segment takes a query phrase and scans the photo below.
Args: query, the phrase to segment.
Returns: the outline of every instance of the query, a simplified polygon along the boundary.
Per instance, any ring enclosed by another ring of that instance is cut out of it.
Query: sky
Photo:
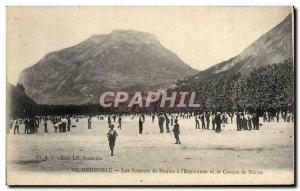
[[[7,81],[13,84],[17,83],[19,74],[26,68],[35,64],[47,53],[78,44],[94,34],[107,34],[116,29],[127,29],[153,33],[165,47],[178,55],[180,59],[192,67],[199,70],[203,70],[237,55],[245,49],[245,48],[282,21],[288,14],[292,12],[292,7],[7,7],[6,12],[6,55]]]

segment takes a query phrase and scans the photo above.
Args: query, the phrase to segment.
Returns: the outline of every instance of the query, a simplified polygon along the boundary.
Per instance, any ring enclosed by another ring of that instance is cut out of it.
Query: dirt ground
[[[153,124],[150,117],[146,117],[143,135],[138,134],[138,118],[132,119],[128,117],[122,119],[122,129],[116,129],[118,133],[115,149],[115,155],[111,158],[106,134],[108,130],[107,125],[107,118],[100,120],[96,118],[92,118],[92,129],[87,129],[87,118],[81,118],[77,124],[73,118],[71,123],[77,127],[71,127],[71,132],[55,133],[52,124],[48,123],[49,133],[43,133],[44,127],[40,126],[38,134],[24,135],[24,126],[20,126],[20,135],[14,135],[12,128],[7,136],[7,184],[292,184],[294,180],[294,123],[278,122],[263,123],[260,130],[244,131],[236,131],[235,123],[222,127],[222,132],[218,134],[211,130],[196,130],[194,118],[188,119],[179,119],[181,145],[174,144],[175,140],[173,133],[159,133],[157,118]],[[240,173],[246,171],[245,175]]]

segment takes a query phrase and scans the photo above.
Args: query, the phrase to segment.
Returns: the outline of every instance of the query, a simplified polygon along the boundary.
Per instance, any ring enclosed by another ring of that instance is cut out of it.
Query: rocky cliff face
[[[231,73],[235,73],[239,72],[242,74],[247,74],[253,70],[253,69],[276,63],[282,63],[286,60],[293,59],[293,30],[292,15],[290,14],[280,23],[268,32],[262,36],[248,47],[235,57],[211,67],[204,71],[199,73],[197,76],[208,76],[222,72],[226,71]]]
[[[155,89],[173,82],[188,75],[193,75],[198,72],[193,69],[180,60],[176,55],[161,45],[156,37],[149,33],[135,31],[121,30],[116,30],[109,34],[101,35],[94,35],[82,42],[74,46],[61,50],[49,53],[36,64],[24,70],[19,77],[19,83],[23,84],[28,95],[38,103],[47,104],[74,104],[97,103],[99,98],[100,93],[109,90],[138,91]]]

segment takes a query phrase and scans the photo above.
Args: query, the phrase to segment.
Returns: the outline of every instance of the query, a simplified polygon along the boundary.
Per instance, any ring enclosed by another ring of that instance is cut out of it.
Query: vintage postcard
[[[295,136],[294,132],[295,98],[294,27],[294,10],[292,6],[236,7],[60,7],[35,7],[7,6],[6,11],[7,125],[6,130],[6,185],[283,185],[295,185]]]

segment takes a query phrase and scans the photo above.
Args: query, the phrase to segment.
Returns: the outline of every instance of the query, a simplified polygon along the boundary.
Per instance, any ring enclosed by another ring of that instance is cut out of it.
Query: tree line
[[[201,105],[200,110],[213,111],[229,111],[258,110],[266,110],[270,111],[279,110],[293,110],[294,102],[294,67],[291,60],[286,60],[282,63],[269,65],[255,69],[247,75],[241,75],[240,73],[230,74],[230,71],[227,71],[202,78],[198,78],[195,76],[184,79],[177,82],[177,89],[187,91],[196,91],[198,96],[197,100]]]

